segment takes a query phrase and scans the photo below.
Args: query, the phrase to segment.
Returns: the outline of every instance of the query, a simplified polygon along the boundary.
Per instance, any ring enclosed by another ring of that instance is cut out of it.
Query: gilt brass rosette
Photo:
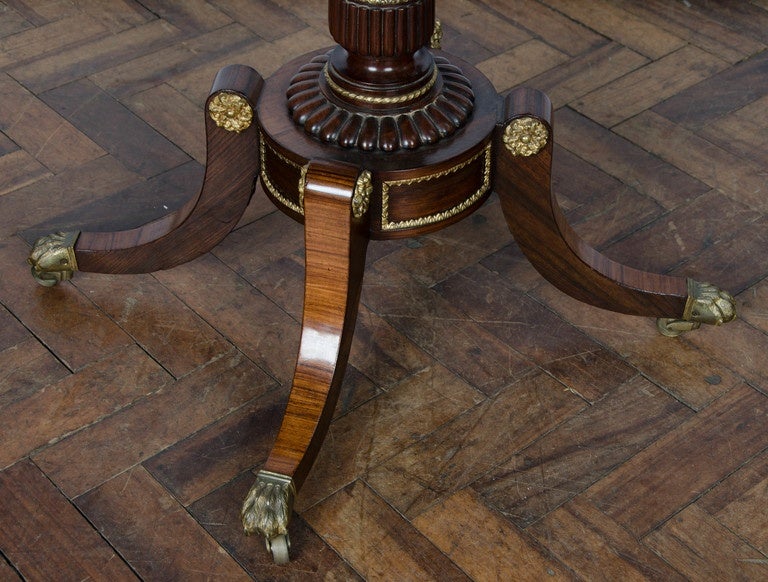
[[[549,134],[548,130],[545,124],[536,118],[527,116],[515,119],[506,126],[503,137],[503,141],[507,149],[515,156],[531,156],[536,154],[546,146],[548,140]]]
[[[215,123],[224,130],[239,133],[247,129],[251,125],[253,118],[253,110],[250,104],[243,96],[236,93],[226,92],[219,92],[210,101],[208,107],[209,114]]]

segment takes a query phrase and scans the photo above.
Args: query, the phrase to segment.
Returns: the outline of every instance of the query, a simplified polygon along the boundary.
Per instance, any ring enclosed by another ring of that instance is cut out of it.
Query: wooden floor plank
[[[311,526],[332,543],[335,549],[345,555],[352,567],[366,579],[389,578],[405,581],[428,580],[468,580],[466,574],[427,539],[408,523],[362,482],[357,481],[305,514]]]
[[[485,476],[473,486],[484,498],[516,524],[523,528],[540,519],[608,474],[616,467],[691,416],[691,411],[661,391],[643,377],[637,376],[619,387],[588,409],[573,417],[521,451]]]
[[[686,578],[623,528],[581,497],[576,497],[528,528],[526,532],[532,535],[567,566],[584,579],[593,580],[635,580],[639,582],[647,580],[668,581],[682,581]]]
[[[761,435],[767,408],[766,396],[746,386],[742,386],[727,393],[694,418],[678,427],[595,485],[588,491],[588,498],[594,502],[605,512],[639,537],[647,534],[678,511],[680,507],[694,500],[719,481],[768,446],[768,437]],[[707,455],[702,455],[700,443],[707,443]]]
[[[397,510],[409,517],[418,516],[434,503],[471,484],[488,473],[502,460],[502,456],[524,449],[540,434],[551,430],[563,421],[586,406],[581,399],[566,391],[546,374],[536,373],[519,380],[495,397],[486,401],[441,427],[427,438],[409,447],[371,471],[367,479],[373,488],[389,500]]]
[[[664,556],[677,570],[689,577],[698,577],[714,579],[737,579],[756,580],[764,578],[768,575],[768,565],[763,554],[751,547],[736,535],[693,504],[674,517],[662,528],[648,536],[646,543],[653,549]]]
[[[56,488],[36,466],[28,461],[22,461],[12,467],[0,472],[0,487],[3,493],[3,510],[0,514],[0,528],[3,533],[2,547],[4,555],[13,563],[16,570],[27,579],[88,579],[111,578],[117,580],[133,580],[138,579],[116,551],[108,544],[70,502]]]
[[[154,176],[186,162],[189,158],[174,145],[89,80],[83,80],[64,85],[45,93],[43,98],[45,102],[98,144],[104,144],[104,148],[129,169],[145,177]],[[82,103],[87,103],[87,107],[83,107]],[[118,134],[124,138],[117,139]]]
[[[462,414],[483,400],[483,396],[440,365],[434,365],[413,375],[388,391],[337,420],[332,426],[325,446],[314,470],[304,486],[302,496],[296,503],[300,511],[311,506],[365,474],[406,447],[423,439],[451,419]],[[400,411],[410,410],[407,418],[400,415]]]
[[[660,59],[617,80],[575,101],[573,106],[583,114],[606,126],[611,127],[636,115],[685,89],[702,81],[725,68],[727,63],[713,55],[690,45],[684,46]],[[642,92],[631,91],[635,87],[644,87]]]
[[[452,560],[475,580],[499,580],[510,578],[521,581],[556,580],[570,580],[570,573],[558,562],[545,554],[528,538],[517,530],[499,514],[492,511],[470,490],[462,490],[441,502],[414,520],[414,525],[432,540]],[[478,560],[478,555],[484,555],[486,559]]]
[[[664,30],[650,24],[642,18],[636,17],[613,2],[602,0],[596,2],[584,3],[577,0],[544,0],[544,3],[566,14],[575,20],[581,22],[596,31],[642,54],[654,59],[659,59],[684,46],[684,40]]]
[[[185,436],[198,431],[274,387],[274,383],[259,369],[241,355],[233,351],[198,371],[158,392],[140,400],[107,418],[48,448],[34,457],[60,488],[72,498],[80,495],[164,449]],[[147,432],[146,427],[156,423],[158,428]]]
[[[141,467],[126,472],[77,500],[77,505],[100,532],[133,567],[142,578],[162,578],[168,571],[181,578],[209,577],[224,580],[247,580],[248,576],[232,557],[222,550],[197,522]]]

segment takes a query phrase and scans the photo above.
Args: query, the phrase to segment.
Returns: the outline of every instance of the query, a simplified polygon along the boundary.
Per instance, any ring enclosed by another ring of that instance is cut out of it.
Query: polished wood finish
[[[323,441],[332,417],[345,372],[357,314],[368,240],[367,215],[356,217],[353,211],[353,195],[361,171],[358,167],[318,161],[310,163],[307,171],[304,204],[305,257],[306,267],[302,330],[295,373],[285,415],[273,448],[264,466],[266,470],[292,477],[297,489],[301,487]]]
[[[245,62],[266,73],[329,44],[322,0],[241,3],[111,0],[95,3],[9,1],[0,21],[0,95],[0,238],[0,407],[3,484],[0,579],[77,578],[112,567],[113,577],[194,579],[200,576],[265,579],[559,579],[765,579],[765,357],[767,343],[764,180],[767,14],[759,1],[738,4],[645,2],[440,2],[446,49],[460,54],[504,91],[523,83],[547,91],[557,109],[552,186],[573,229],[604,255],[640,269],[721,282],[739,294],[741,319],[725,329],[709,329],[675,340],[658,337],[651,322],[589,308],[544,282],[514,244],[495,193],[471,216],[451,227],[371,244],[354,341],[330,432],[297,500],[291,532],[295,561],[277,569],[258,541],[241,535],[239,504],[269,455],[288,397],[302,313],[303,227],[279,213],[258,188],[238,227],[209,253],[170,270],[127,277],[76,275],[73,282],[43,290],[30,281],[23,257],[38,234],[100,222],[118,231],[144,222],[148,209],[182,200],[205,160],[204,107],[210,80],[224,63]]]
[[[688,294],[686,278],[646,272],[620,264],[604,256],[582,240],[568,223],[551,187],[553,140],[552,106],[548,97],[539,91],[521,87],[505,97],[503,118],[498,128],[495,143],[497,153],[495,189],[499,195],[503,212],[517,243],[536,269],[560,290],[581,301],[607,310],[634,315],[665,317],[678,317],[684,311]],[[522,116],[529,116],[544,122],[549,129],[550,136],[544,150],[533,156],[513,156],[505,147],[503,140],[504,127],[512,120]]]
[[[206,114],[207,156],[206,173],[201,191],[181,207],[150,223],[131,229],[114,232],[82,232],[74,246],[79,270],[103,273],[145,273],[169,268],[189,261],[211,250],[233,229],[241,217],[250,200],[258,173],[258,125],[253,124],[242,132],[227,131],[219,126]],[[232,65],[220,70],[215,79],[205,109],[212,98],[220,92],[230,92],[243,95],[253,106],[257,101],[263,85],[263,79],[251,67]]]

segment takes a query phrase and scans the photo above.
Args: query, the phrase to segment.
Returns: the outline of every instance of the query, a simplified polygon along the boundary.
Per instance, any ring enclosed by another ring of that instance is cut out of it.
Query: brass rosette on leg
[[[736,317],[735,301],[731,294],[711,284],[688,279],[688,297],[682,318],[678,319],[670,318],[661,318],[657,320],[657,326],[661,334],[670,337],[675,337],[692,330],[698,329],[702,323],[717,326],[733,321]]]
[[[503,141],[506,147],[513,156],[521,156],[528,157],[536,154],[546,146],[549,136],[549,132],[545,124],[541,121],[533,117],[525,116],[512,120],[505,128],[503,136]]]
[[[241,95],[236,93],[223,91],[216,94],[210,101],[208,107],[209,114],[218,127],[220,127],[227,131],[239,133],[247,129],[251,124],[253,120],[253,110],[249,102]]]

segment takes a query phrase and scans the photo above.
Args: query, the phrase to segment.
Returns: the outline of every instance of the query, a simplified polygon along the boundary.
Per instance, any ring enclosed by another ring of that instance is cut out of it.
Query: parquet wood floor
[[[104,276],[77,273],[73,281],[48,290],[35,284],[24,261],[35,236],[61,228],[134,226],[177,206],[198,188],[205,160],[202,106],[216,70],[227,63],[248,63],[267,76],[292,57],[329,44],[323,0],[2,0],[0,12],[0,579],[5,580],[590,580],[768,580],[768,170],[768,2],[764,0],[440,0],[445,48],[477,65],[503,91],[524,83],[549,92],[556,108],[555,182],[560,199],[577,231],[611,257],[644,269],[688,275],[731,289],[739,301],[740,320],[673,339],[658,336],[653,320],[613,315],[575,302],[545,283],[522,257],[508,233],[495,196],[473,217],[431,236],[371,245],[360,314],[344,391],[328,439],[296,506],[292,563],[274,567],[260,540],[241,535],[239,505],[275,435],[297,348],[303,271],[301,227],[274,209],[259,189],[238,229],[209,254],[184,266],[150,275]]]

